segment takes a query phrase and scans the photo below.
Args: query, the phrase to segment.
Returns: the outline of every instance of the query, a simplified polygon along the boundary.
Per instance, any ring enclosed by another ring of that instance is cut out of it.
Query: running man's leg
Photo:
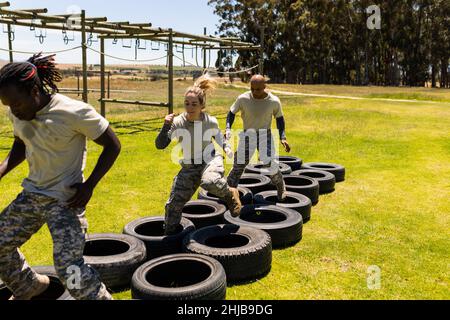
[[[235,188],[238,186],[240,179],[251,159],[256,150],[257,142],[256,134],[253,136],[244,133],[240,135],[239,145],[238,143],[238,149],[234,156],[234,162],[233,167],[229,174],[227,178],[227,182],[230,187]]]
[[[14,297],[20,297],[27,296],[27,294],[37,280],[37,275],[30,267],[27,263],[23,255],[18,248],[26,242],[42,227],[45,222],[45,218],[42,211],[45,206],[52,199],[39,195],[30,193],[23,191],[0,215],[0,278],[13,293]]]
[[[192,197],[198,188],[201,182],[201,174],[203,170],[203,166],[183,167],[174,179],[170,196],[165,207],[165,233],[168,235],[175,233],[182,217],[182,211],[186,203],[191,200]]]
[[[278,155],[275,149],[275,145],[274,140],[272,134],[270,130],[261,133],[259,137],[259,143],[258,147],[260,158],[262,162],[268,170],[268,175],[271,180],[271,182],[277,189],[278,200],[285,200],[286,196],[286,189],[284,180],[281,172],[279,163],[278,159]]]
[[[83,254],[85,243],[85,235],[87,228],[87,222],[84,213],[84,209],[78,208],[70,208],[56,201],[46,213],[48,226],[53,239],[54,257],[54,263],[57,274],[64,285],[75,299],[80,300],[111,300],[112,298],[105,286],[100,280],[97,272],[91,267],[84,262]]]

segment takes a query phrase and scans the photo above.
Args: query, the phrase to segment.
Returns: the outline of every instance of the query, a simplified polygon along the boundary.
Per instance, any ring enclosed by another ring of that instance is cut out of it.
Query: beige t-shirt
[[[230,109],[233,114],[237,114],[240,110],[244,126],[244,130],[253,129],[257,130],[264,129],[270,129],[271,127],[273,117],[278,118],[282,117],[283,115],[281,103],[278,97],[269,92],[267,97],[264,99],[254,99],[251,90],[239,96],[236,101]]]
[[[225,143],[216,118],[204,112],[202,114],[202,120],[193,122],[187,120],[186,113],[184,113],[174,118],[173,124],[170,126],[164,126],[162,131],[157,140],[157,145],[163,147],[173,139],[177,139],[183,151],[183,156],[182,163],[189,164],[197,164],[208,163],[215,157],[215,149],[212,141],[213,137],[220,147],[225,147]],[[171,140],[164,140],[167,138]]]
[[[84,181],[83,172],[85,167],[87,151],[86,144],[87,138],[95,140],[105,132],[109,125],[108,121],[96,112],[92,106],[59,94],[55,94],[47,106],[40,110],[32,121],[21,121],[9,111],[9,116],[13,124],[15,135],[23,141],[26,147],[26,158],[29,165],[29,176],[23,181],[22,185],[26,191],[43,194],[64,202],[70,199],[76,193],[70,186]]]

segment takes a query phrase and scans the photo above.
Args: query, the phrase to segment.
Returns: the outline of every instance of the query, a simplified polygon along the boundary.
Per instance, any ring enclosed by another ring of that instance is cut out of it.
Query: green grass
[[[450,103],[431,104],[293,97],[284,97],[283,102],[292,154],[309,161],[338,162],[347,168],[347,180],[337,186],[336,192],[322,197],[312,213],[312,220],[304,226],[303,240],[294,247],[274,251],[272,271],[268,276],[251,284],[229,287],[227,295],[229,299],[446,299],[450,298],[449,279],[450,147]],[[115,166],[98,187],[88,209],[90,232],[121,232],[125,224],[139,217],[162,215],[173,177],[179,170],[179,166],[170,162],[171,148],[161,152],[155,149],[154,141],[165,111],[145,108],[121,108],[115,106],[110,109],[109,119],[122,140],[123,151]],[[46,265],[52,263],[52,246],[49,231],[45,227],[22,248],[31,265]],[[1,182],[0,208],[9,204],[21,189],[20,183],[27,172],[27,165],[22,165]],[[209,101],[209,111],[218,117],[223,128],[227,109],[242,89],[220,89]],[[2,108],[0,112],[0,158],[5,157],[12,142],[11,128]],[[162,83],[153,83],[139,89],[138,99],[156,100],[164,99],[166,89]],[[367,268],[374,264],[381,268],[381,290],[369,290],[366,283]],[[101,149],[90,142],[87,175],[91,171]],[[187,83],[176,83],[177,111],[181,111],[182,95]],[[323,85],[322,93],[351,95],[347,90],[330,86],[328,92]],[[440,99],[450,100],[450,92],[442,90],[438,94]],[[118,299],[130,299],[130,292],[114,295]],[[415,95],[416,89],[402,89],[405,96]],[[293,86],[276,85],[277,89],[292,90]],[[419,89],[423,94],[434,95],[434,90]],[[389,88],[382,88],[384,94],[389,94]],[[398,88],[393,88],[391,94],[398,94]],[[379,94],[381,89],[375,88],[373,94]]]

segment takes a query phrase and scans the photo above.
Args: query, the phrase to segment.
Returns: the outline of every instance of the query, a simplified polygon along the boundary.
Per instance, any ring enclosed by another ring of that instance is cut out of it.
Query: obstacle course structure
[[[23,26],[31,29],[42,44],[45,39],[47,29],[62,31],[64,43],[68,44],[75,40],[74,36],[75,32],[81,33],[81,45],[64,51],[81,49],[82,55],[82,100],[88,104],[89,99],[88,78],[87,50],[97,52],[100,56],[100,103],[101,115],[106,116],[106,103],[141,105],[167,108],[169,113],[173,113],[174,103],[173,85],[174,77],[174,57],[186,64],[185,55],[185,50],[197,51],[201,50],[203,58],[203,66],[197,66],[207,70],[207,53],[213,50],[231,50],[235,51],[250,50],[261,53],[261,46],[246,42],[243,42],[236,38],[207,35],[205,29],[203,35],[197,35],[184,32],[179,32],[172,29],[154,28],[151,23],[109,22],[107,17],[87,17],[85,10],[81,10],[80,14],[71,14],[49,15],[46,8],[16,10],[9,9],[10,2],[0,2],[0,24],[6,25],[4,32],[8,34],[8,49],[1,49],[9,52],[9,58],[12,63],[14,52],[22,52],[13,50],[13,42],[15,38],[14,26]],[[137,61],[138,50],[146,49],[147,40],[151,42],[151,50],[158,50],[163,43],[166,51],[168,74],[168,102],[137,101],[113,99],[107,95],[106,81],[105,56],[116,58],[105,53],[105,40],[112,40],[114,45],[121,39],[123,46],[131,47],[135,40],[135,60],[121,59],[129,61]],[[99,42],[99,51],[91,48],[93,42]],[[182,58],[175,55],[176,51],[182,53]],[[123,41],[130,41],[126,45]]]

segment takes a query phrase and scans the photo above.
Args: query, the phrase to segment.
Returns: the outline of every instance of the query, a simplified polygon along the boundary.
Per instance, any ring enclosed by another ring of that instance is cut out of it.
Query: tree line
[[[264,36],[264,72],[274,82],[286,83],[368,85],[450,87],[449,71],[450,47],[450,0],[425,0],[421,1],[401,0],[380,0],[376,3],[369,0],[210,0],[208,2],[219,17],[218,34],[231,37],[237,37],[241,40],[259,44]],[[249,51],[239,52],[239,57],[233,67],[230,57],[232,52],[219,52],[216,66],[221,67],[245,68],[258,64],[259,55]],[[381,21],[379,29],[371,27],[376,16],[368,8],[373,5],[378,5]]]

